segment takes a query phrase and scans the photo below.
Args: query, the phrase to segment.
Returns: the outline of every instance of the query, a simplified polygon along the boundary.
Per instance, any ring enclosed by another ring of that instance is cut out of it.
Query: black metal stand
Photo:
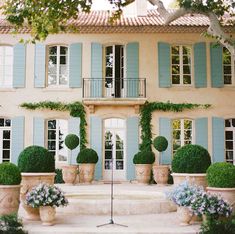
[[[112,156],[111,169],[112,170],[111,177],[111,199],[110,197],[111,204],[110,204],[111,206],[110,219],[108,223],[102,224],[97,226],[98,228],[101,227],[109,225],[115,225],[124,227],[128,227],[127,225],[119,224],[114,222],[113,217],[113,158]]]

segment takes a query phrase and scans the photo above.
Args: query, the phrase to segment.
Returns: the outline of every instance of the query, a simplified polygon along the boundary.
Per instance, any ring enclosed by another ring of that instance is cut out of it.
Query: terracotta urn
[[[63,179],[65,183],[65,184],[74,185],[77,177],[78,171],[78,166],[76,165],[64,165],[66,166],[62,166],[62,173]]]
[[[50,185],[54,184],[54,181],[55,173],[21,173],[22,179],[21,184],[22,186],[20,192],[20,197],[21,203],[26,212],[27,216],[25,218],[29,220],[40,220],[39,213],[39,209],[37,208],[33,208],[25,204],[26,196],[27,193],[34,187],[41,183],[52,184]]]
[[[21,185],[0,185],[0,216],[3,215],[8,215],[13,213],[17,213],[19,208],[20,200],[20,189]]]
[[[172,173],[171,175],[173,176],[174,184],[175,185],[177,185],[181,183],[186,180],[190,181],[188,182],[195,185],[202,186],[205,190],[207,186],[206,175],[206,173]]]
[[[153,168],[153,173],[154,179],[157,184],[161,184],[163,185],[167,184],[168,180],[169,171],[169,167],[166,165],[154,165]]]
[[[54,225],[56,210],[54,207],[48,206],[42,206],[39,208],[40,218],[42,222],[42,225],[46,226],[50,226]]]
[[[185,226],[190,225],[190,222],[193,216],[192,212],[186,207],[180,206],[178,206],[177,209],[177,216],[180,222],[181,227],[182,226]]]
[[[136,178],[138,182],[138,183],[142,183],[145,184],[149,183],[151,176],[151,174],[152,164],[135,164]]]
[[[81,163],[83,164],[79,164],[79,177],[80,183],[91,183],[94,177],[95,167],[96,164],[94,163]]]

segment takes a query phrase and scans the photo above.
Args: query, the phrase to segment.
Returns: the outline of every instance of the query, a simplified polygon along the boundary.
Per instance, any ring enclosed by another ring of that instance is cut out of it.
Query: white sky
[[[97,10],[107,10],[111,9],[109,4],[108,0],[93,0],[93,4],[92,9]],[[174,0],[163,0],[164,3],[166,7]],[[151,5],[150,6],[151,8]]]

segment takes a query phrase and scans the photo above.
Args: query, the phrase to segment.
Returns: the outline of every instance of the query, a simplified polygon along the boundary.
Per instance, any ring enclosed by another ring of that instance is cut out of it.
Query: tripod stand
[[[115,225],[124,227],[128,227],[128,226],[120,224],[114,222],[113,217],[113,198],[114,200],[113,193],[113,173],[114,175],[113,170],[113,157],[112,155],[111,168],[112,172],[111,173],[111,193],[110,202],[111,208],[110,215],[110,219],[108,223],[102,224],[97,226],[98,228],[101,227],[109,225]]]

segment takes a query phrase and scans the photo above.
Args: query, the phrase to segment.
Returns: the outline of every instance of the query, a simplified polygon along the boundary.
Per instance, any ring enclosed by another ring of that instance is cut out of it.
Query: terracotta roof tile
[[[77,19],[72,19],[68,21],[68,24],[72,24],[78,27],[80,33],[98,33],[131,32],[189,32],[200,32],[204,31],[209,24],[208,18],[202,15],[197,14],[191,15],[187,15],[176,20],[169,25],[168,26],[164,25],[163,19],[155,9],[151,9],[153,10],[148,10],[147,16],[135,17],[129,17],[123,16],[112,25],[109,24],[109,20],[110,12],[106,11],[93,11],[89,14],[85,13],[79,13]],[[0,33],[2,34],[11,33],[12,29],[11,25],[2,18],[0,16]],[[25,28],[20,29],[20,33],[28,33],[31,31],[25,27]],[[231,28],[227,30],[231,31]]]

